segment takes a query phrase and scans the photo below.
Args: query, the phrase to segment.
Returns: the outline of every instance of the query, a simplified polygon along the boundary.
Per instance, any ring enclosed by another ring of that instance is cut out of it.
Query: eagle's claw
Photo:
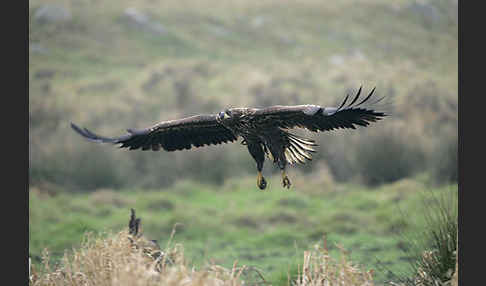
[[[283,177],[282,181],[283,187],[287,187],[285,188],[289,189],[291,185],[291,183],[288,177],[286,176],[284,177]]]
[[[259,188],[262,190],[264,190],[266,188],[267,184],[267,183],[264,177],[262,176],[258,181],[257,183]]]

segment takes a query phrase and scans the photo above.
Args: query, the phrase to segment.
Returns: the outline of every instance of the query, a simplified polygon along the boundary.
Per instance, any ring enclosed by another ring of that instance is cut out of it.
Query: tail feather
[[[293,150],[301,156],[305,157],[308,160],[312,160],[312,156],[296,146],[295,146],[293,142],[290,142],[291,146],[288,147],[292,150]]]
[[[296,162],[303,163],[305,162],[303,158],[302,158],[296,154],[294,152],[291,148],[286,148],[284,154],[285,152],[285,156],[288,162]]]
[[[314,140],[301,137],[295,135],[290,133],[287,133],[288,136],[298,142],[309,145],[310,146],[318,146],[318,144],[316,144]]]
[[[316,151],[311,147],[318,146],[313,140],[297,136],[293,134],[287,133],[289,141],[288,145],[285,149],[285,155],[288,162],[291,165],[295,163],[305,164],[306,160],[312,160],[312,152]]]

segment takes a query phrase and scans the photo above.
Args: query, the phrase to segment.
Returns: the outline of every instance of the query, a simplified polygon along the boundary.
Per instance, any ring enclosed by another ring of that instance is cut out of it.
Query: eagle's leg
[[[286,166],[287,162],[284,160],[279,160],[278,164],[281,170],[282,176],[282,183],[283,187],[289,189],[291,185],[291,183],[286,173]]]
[[[259,143],[249,143],[245,140],[247,143],[247,147],[250,153],[256,162],[258,174],[257,177],[257,186],[262,190],[266,189],[267,183],[265,179],[262,174],[262,171],[265,158],[265,154],[262,147]]]

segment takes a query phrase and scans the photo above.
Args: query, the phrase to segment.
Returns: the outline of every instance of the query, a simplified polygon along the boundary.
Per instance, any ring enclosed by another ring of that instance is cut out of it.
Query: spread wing
[[[347,106],[348,94],[339,107],[323,107],[315,105],[275,106],[256,110],[253,115],[253,120],[258,123],[263,125],[267,124],[284,128],[293,128],[297,127],[304,128],[314,132],[325,131],[342,128],[348,128],[355,129],[356,125],[363,126],[367,126],[372,122],[379,120],[386,115],[384,112],[378,112],[372,109],[362,107],[371,97],[375,89],[372,90],[364,99],[357,103],[359,97],[362,89],[361,86],[353,100]],[[382,98],[374,102],[375,104],[382,99]]]
[[[158,151],[162,148],[167,151],[171,151],[187,149],[191,149],[192,146],[197,147],[214,144],[228,143],[237,140],[237,137],[228,129],[218,123],[216,119],[217,115],[198,115],[177,120],[164,121],[148,128],[139,130],[128,129],[128,134],[114,138],[109,138],[97,135],[85,128],[81,128],[72,123],[71,126],[77,133],[90,140],[96,142],[120,144],[120,148],[128,148],[131,150],[137,149]]]

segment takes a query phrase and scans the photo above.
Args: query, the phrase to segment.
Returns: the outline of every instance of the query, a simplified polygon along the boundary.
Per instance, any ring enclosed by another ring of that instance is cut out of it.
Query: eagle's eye
[[[219,117],[221,120],[230,118],[231,116],[231,115],[228,110],[224,110],[226,111],[223,111],[219,113]]]
[[[231,113],[229,109],[225,109],[225,110],[219,113],[219,116],[221,120],[226,119],[227,119],[231,118]]]

